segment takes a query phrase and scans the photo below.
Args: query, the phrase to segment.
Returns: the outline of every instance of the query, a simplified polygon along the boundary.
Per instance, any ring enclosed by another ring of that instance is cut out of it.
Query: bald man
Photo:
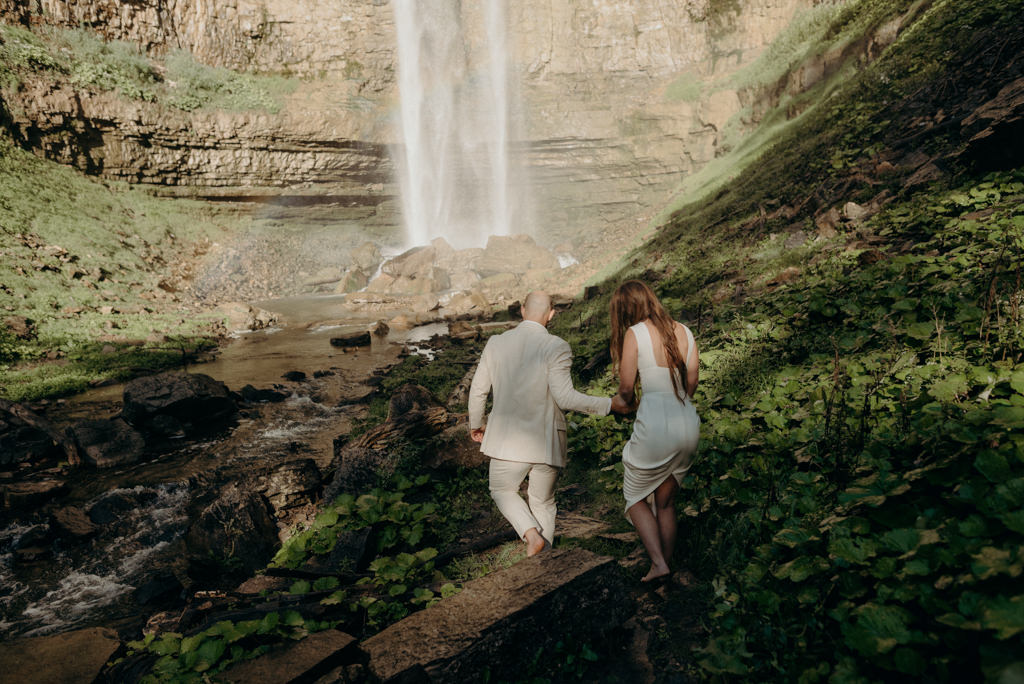
[[[566,462],[566,422],[562,411],[571,410],[600,415],[608,415],[613,399],[582,394],[574,389],[570,374],[572,354],[567,342],[547,332],[546,327],[554,314],[550,296],[536,290],[528,295],[522,307],[523,320],[517,327],[488,339],[469,391],[469,420],[472,438],[481,444],[481,451],[490,457],[489,482],[491,495],[499,509],[527,545],[527,555],[534,556],[553,542],[556,511],[554,488],[557,475]],[[486,398],[493,389],[493,406],[485,428],[483,423]],[[520,484],[528,476],[528,504],[519,494]]]

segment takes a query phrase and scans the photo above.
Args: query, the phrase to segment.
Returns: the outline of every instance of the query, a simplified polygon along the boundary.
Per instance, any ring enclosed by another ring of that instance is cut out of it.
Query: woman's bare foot
[[[530,528],[525,534],[527,546],[527,558],[536,555],[545,549],[547,545],[546,539],[534,528]]]
[[[671,572],[667,564],[662,563],[660,564],[653,564],[649,572],[642,578],[641,582],[647,583],[667,577]]]

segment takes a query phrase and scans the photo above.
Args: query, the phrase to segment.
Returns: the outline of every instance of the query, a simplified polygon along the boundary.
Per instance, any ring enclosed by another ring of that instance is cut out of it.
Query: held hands
[[[611,407],[611,411],[622,414],[627,414],[632,412],[634,408],[631,404],[627,403],[621,394],[617,393],[612,398]]]
[[[483,440],[485,428],[480,428],[472,429],[470,432],[471,439],[476,442],[481,443]]]

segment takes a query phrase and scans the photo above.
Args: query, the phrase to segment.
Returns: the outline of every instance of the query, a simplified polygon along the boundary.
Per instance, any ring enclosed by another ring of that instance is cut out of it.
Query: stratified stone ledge
[[[600,556],[582,549],[562,549],[545,552],[520,562],[510,568],[467,583],[458,594],[410,616],[363,642],[362,649],[368,653],[370,670],[384,682],[479,682],[489,673],[492,679],[523,674],[524,664],[531,662],[539,648],[551,649],[561,639],[591,640],[620,625],[632,612],[632,602],[617,564],[612,558]]]
[[[237,684],[290,684],[298,682],[311,682],[337,668],[357,664],[365,660],[365,656],[360,651],[354,637],[336,630],[328,630],[313,634],[281,651],[274,651],[258,658],[235,665],[218,676],[221,680]]]
[[[97,627],[53,635],[23,639],[0,645],[0,681],[24,684],[69,684],[94,681],[107,661],[119,647],[120,643],[116,633],[110,629]]]

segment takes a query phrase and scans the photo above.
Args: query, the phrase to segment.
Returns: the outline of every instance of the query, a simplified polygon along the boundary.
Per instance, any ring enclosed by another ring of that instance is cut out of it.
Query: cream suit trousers
[[[525,532],[532,527],[536,528],[549,543],[553,543],[555,525],[556,507],[554,496],[554,488],[559,469],[543,463],[526,463],[490,458],[489,485],[491,495],[498,509],[513,526],[520,538],[524,538]],[[529,475],[527,494],[529,506],[519,494],[520,484]]]

